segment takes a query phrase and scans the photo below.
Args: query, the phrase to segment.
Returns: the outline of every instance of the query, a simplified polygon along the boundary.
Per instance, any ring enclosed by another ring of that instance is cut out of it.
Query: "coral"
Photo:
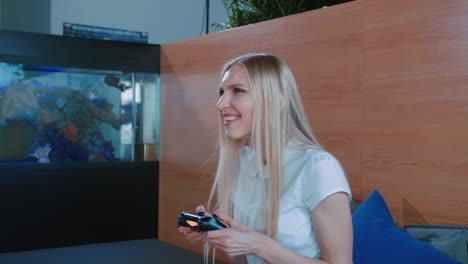
[[[33,152],[30,156],[37,158],[37,162],[40,163],[50,163],[49,154],[51,150],[51,148],[49,144],[40,147]]]
[[[61,163],[69,161],[76,162],[87,162],[89,159],[88,152],[82,147],[78,144],[73,143],[69,140],[62,136],[60,130],[57,126],[54,125],[47,128],[45,135],[47,139],[51,146],[51,151],[49,155],[50,161],[53,163]]]
[[[45,163],[104,161],[119,161],[113,154],[114,148],[101,131],[100,126],[105,123],[111,126],[118,131],[121,125],[120,116],[113,112],[114,105],[105,99],[97,96],[97,86],[90,87],[87,91],[90,96],[72,88],[45,84],[35,80],[23,81],[0,87],[0,161],[32,162]]]
[[[77,142],[78,138],[78,130],[76,126],[73,123],[69,122],[62,128],[62,130],[63,136],[70,141],[74,143]]]

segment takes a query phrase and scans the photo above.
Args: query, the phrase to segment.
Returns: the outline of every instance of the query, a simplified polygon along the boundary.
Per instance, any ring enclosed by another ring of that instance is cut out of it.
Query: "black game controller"
[[[205,216],[203,212],[198,212],[196,215],[191,213],[186,212],[182,212],[178,217],[178,227],[182,226],[189,227],[193,230],[198,232],[202,231],[206,231],[222,229],[228,227],[228,225],[214,214],[211,216]]]

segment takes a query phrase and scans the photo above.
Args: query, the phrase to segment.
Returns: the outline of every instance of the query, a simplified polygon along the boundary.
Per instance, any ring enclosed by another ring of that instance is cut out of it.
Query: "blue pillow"
[[[446,256],[427,243],[419,241],[396,226],[388,208],[383,198],[376,189],[369,196],[357,209],[352,216],[354,241],[353,250],[353,260],[354,264],[384,264],[388,263],[409,264],[419,263],[432,264],[455,264],[460,263]]]

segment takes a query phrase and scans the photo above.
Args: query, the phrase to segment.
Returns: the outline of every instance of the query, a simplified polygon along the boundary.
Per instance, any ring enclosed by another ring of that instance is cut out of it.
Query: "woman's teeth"
[[[227,116],[229,117],[224,117],[224,121],[225,123],[231,121],[237,120],[240,118],[237,116]]]

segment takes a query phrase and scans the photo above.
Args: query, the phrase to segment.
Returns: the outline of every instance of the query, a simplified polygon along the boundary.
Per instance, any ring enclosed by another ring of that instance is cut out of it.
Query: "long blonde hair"
[[[264,211],[267,215],[266,234],[273,239],[277,239],[278,231],[278,214],[281,189],[283,150],[288,140],[293,140],[300,146],[308,147],[313,146],[320,147],[309,125],[293,74],[287,65],[280,59],[272,54],[262,53],[250,53],[234,59],[224,65],[221,75],[221,79],[227,71],[236,64],[242,66],[246,71],[254,107],[254,116],[250,143],[255,150],[260,176],[264,181],[263,165],[266,164],[270,179],[269,189],[264,196]],[[223,121],[220,115],[219,124],[219,159],[215,178],[208,201],[208,209],[216,195],[217,203],[216,207],[222,212],[230,216],[233,216],[233,197],[238,170],[239,152],[243,146],[244,142],[227,138],[224,132]]]

